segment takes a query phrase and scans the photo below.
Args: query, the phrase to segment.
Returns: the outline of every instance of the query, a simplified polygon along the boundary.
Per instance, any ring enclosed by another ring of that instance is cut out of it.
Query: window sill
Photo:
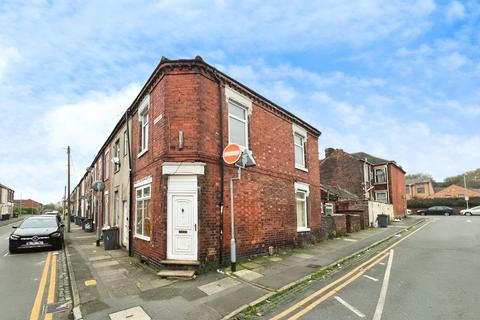
[[[140,235],[135,234],[134,237],[135,238],[145,241],[150,241],[150,237],[148,237]]]
[[[148,148],[146,149],[145,149],[138,154],[137,157],[138,158],[142,157],[144,154],[148,152]]]
[[[302,171],[307,172],[308,172],[308,169],[304,167],[296,165],[295,164],[295,168]]]
[[[300,227],[302,228],[297,228],[297,232],[309,232],[311,229],[307,227]]]
[[[378,185],[387,184],[386,180],[385,182],[374,182],[374,185]]]

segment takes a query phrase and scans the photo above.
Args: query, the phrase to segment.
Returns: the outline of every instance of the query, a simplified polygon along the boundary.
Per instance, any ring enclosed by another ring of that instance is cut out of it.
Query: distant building
[[[348,153],[340,149],[329,148],[325,150],[325,159],[320,161],[321,178],[322,184],[330,186],[338,187],[356,195],[361,199],[380,202],[393,205],[394,217],[400,218],[405,216],[406,208],[405,183],[405,171],[396,162],[379,158],[363,152],[353,153]]]
[[[407,200],[414,199],[423,199],[431,197],[435,193],[432,181],[429,179],[406,179],[406,183],[405,190]]]
[[[466,194],[470,197],[480,197],[480,192],[470,189],[466,189],[463,187],[456,185],[450,185],[450,186],[443,189],[435,193],[430,197],[433,198],[464,198]]]
[[[19,200],[14,200],[15,206],[18,207],[37,210],[37,213],[40,213],[44,205],[31,199],[17,199]]]
[[[0,184],[0,215],[3,216],[7,216],[9,217],[13,215],[14,199],[14,190],[4,185]]]

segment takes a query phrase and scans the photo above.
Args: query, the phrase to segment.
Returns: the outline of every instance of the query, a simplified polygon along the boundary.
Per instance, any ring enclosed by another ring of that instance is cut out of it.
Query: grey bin
[[[388,215],[382,214],[378,215],[377,218],[379,227],[384,228],[388,227]]]
[[[87,232],[93,232],[93,220],[91,219],[85,219],[83,222],[82,226],[84,231]]]
[[[119,231],[118,227],[110,227],[112,228],[102,230],[103,234],[104,248],[106,250],[113,250],[118,249]]]

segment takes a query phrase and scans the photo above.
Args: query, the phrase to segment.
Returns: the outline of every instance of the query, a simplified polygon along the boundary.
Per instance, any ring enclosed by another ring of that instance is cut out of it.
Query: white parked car
[[[468,209],[464,209],[459,212],[463,215],[469,216],[474,215],[480,215],[480,206],[476,206]]]

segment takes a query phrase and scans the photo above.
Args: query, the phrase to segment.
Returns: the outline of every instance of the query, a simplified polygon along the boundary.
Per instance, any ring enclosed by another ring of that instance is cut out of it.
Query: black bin
[[[110,227],[110,228],[102,230],[103,235],[104,249],[107,250],[114,250],[119,248],[118,244],[119,238],[119,231],[118,227]]]
[[[91,219],[84,219],[82,225],[82,229],[86,232],[93,232],[93,220]]]
[[[70,222],[74,223],[75,221],[75,216],[71,215],[70,215]]]
[[[377,218],[379,227],[384,228],[388,227],[388,215],[382,214],[378,215]]]

